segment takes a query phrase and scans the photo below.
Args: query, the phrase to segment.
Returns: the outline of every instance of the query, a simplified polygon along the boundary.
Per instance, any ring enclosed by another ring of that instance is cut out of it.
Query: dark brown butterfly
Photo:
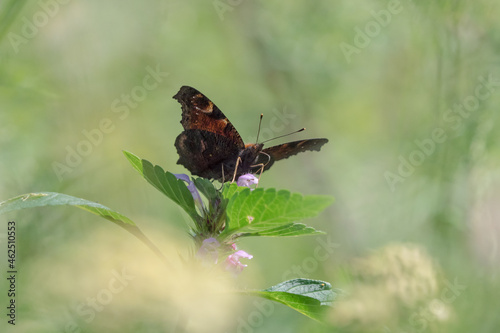
[[[214,179],[224,182],[247,173],[255,173],[267,170],[277,161],[305,151],[318,150],[329,140],[323,138],[317,139],[310,139],[290,142],[264,149],[262,143],[249,144],[245,145],[239,134],[231,123],[215,104],[197,90],[188,86],[182,86],[177,94],[173,97],[182,105],[182,118],[181,123],[184,130],[176,139],[175,144],[179,157],[177,164],[183,165],[194,175],[210,179]]]

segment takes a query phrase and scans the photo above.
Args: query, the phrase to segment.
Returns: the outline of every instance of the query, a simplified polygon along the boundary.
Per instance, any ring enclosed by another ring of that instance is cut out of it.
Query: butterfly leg
[[[221,164],[222,179],[218,181],[221,181],[221,187],[217,190],[221,191],[224,186],[225,177],[224,168],[223,164]]]
[[[241,157],[238,157],[237,160],[236,164],[235,169],[231,183],[234,183],[237,173],[238,167],[241,161]]]
[[[250,168],[259,167],[259,170],[256,172],[260,172],[259,174],[258,181],[256,187],[257,188],[260,181],[260,179],[264,170],[265,166],[267,166],[269,163],[271,159],[270,155],[266,153],[262,152],[260,153],[263,154],[267,156],[268,157],[268,161],[265,163],[261,163],[254,165],[250,166],[252,167]]]
[[[260,181],[261,176],[264,170],[266,164],[260,163],[261,164],[252,165],[251,168],[259,167],[259,170],[256,172],[259,172],[259,175],[256,187],[254,188],[257,188]]]

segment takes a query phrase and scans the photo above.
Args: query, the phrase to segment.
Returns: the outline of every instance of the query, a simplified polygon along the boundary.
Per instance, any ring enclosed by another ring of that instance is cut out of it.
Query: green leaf
[[[124,224],[135,226],[134,222],[125,216],[105,206],[98,203],[75,197],[59,193],[51,192],[43,192],[39,193],[31,193],[18,196],[7,200],[0,203],[0,215],[11,211],[29,208],[46,206],[69,205],[80,208],[102,217],[121,226]]]
[[[121,214],[105,206],[98,203],[79,198],[64,194],[52,192],[42,192],[38,193],[33,193],[25,194],[0,202],[0,215],[7,213],[12,211],[38,207],[49,206],[70,205],[87,211],[106,219],[120,226],[135,236],[147,246],[168,265],[166,258],[159,250],[141,231],[132,220]]]
[[[165,172],[161,167],[157,165],[153,166],[151,162],[140,158],[130,152],[124,151],[126,157],[137,171],[153,186],[184,209],[196,223],[201,218],[197,213],[193,197],[186,185],[184,181],[176,178],[175,175],[169,172]]]
[[[330,307],[332,303],[340,291],[332,288],[330,283],[318,280],[302,279],[293,279],[261,291],[245,291],[246,294],[258,296],[281,303],[315,320],[321,320],[323,312]]]
[[[275,189],[255,189],[253,192],[248,189],[233,193],[227,207],[228,227],[225,231],[227,233],[241,233],[248,236],[253,235],[286,236],[318,233],[312,228],[293,223],[306,218],[314,217],[332,203],[333,197],[315,195],[305,196],[295,193],[293,194],[285,190],[276,191]],[[227,193],[230,194],[231,186]]]
[[[239,193],[248,188],[241,186],[237,186],[237,184],[235,183],[225,183],[223,186],[222,193],[224,198],[227,199],[231,199],[231,197],[235,194]]]
[[[217,196],[217,191],[212,183],[212,182],[207,179],[203,178],[197,178],[193,180],[196,187],[208,200],[212,200],[216,198]]]
[[[142,161],[139,157],[134,154],[127,151],[123,151],[124,154],[129,161],[136,170],[141,174],[143,173],[142,162]]]

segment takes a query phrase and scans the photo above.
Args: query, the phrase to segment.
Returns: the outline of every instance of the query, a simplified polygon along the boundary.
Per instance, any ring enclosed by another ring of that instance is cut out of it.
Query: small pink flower
[[[217,264],[218,260],[219,253],[218,249],[220,246],[220,244],[215,238],[211,237],[212,238],[205,239],[202,244],[197,253],[196,256],[204,261],[204,262],[212,264]]]
[[[252,185],[257,185],[259,180],[252,174],[248,173],[243,175],[238,178],[237,183],[238,186],[243,186],[251,188]]]
[[[232,271],[235,275],[239,274],[247,265],[243,264],[238,260],[241,258],[253,259],[253,256],[242,250],[239,250],[234,253],[228,256],[226,260],[226,268],[228,271]]]

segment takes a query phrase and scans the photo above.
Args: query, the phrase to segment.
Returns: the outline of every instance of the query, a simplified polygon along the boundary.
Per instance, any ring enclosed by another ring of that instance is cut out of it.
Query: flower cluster
[[[221,257],[225,257],[225,269],[235,275],[239,274],[247,265],[240,262],[240,258],[252,259],[253,256],[242,250],[238,250],[234,240],[218,240],[217,237],[223,232],[225,225],[225,202],[218,190],[213,198],[208,198],[207,206],[203,201],[199,192],[194,182],[185,174],[175,174],[176,178],[181,180],[187,183],[187,187],[193,197],[195,204],[201,215],[201,220],[197,222],[197,229],[193,230],[192,235],[198,245],[196,256],[204,265],[216,265]],[[252,186],[258,184],[258,179],[252,174],[246,174],[239,177],[236,184],[239,186],[247,187],[253,190]]]
[[[213,265],[217,264],[220,256],[227,252],[215,238],[211,237],[204,240],[203,241],[196,255],[205,265]],[[236,244],[232,242],[230,249],[235,252],[228,254],[225,260],[225,269],[231,272],[235,275],[239,274],[247,265],[241,263],[240,258],[252,259],[253,256],[242,250],[237,250]]]

